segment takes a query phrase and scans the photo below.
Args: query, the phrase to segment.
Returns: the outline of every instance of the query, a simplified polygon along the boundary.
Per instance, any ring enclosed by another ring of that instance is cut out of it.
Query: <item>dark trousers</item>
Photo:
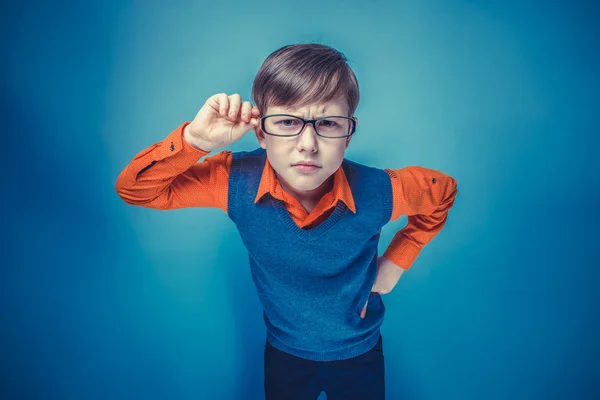
[[[349,359],[333,361],[314,361],[294,356],[279,350],[266,341],[264,356],[264,385],[266,400],[316,400],[322,391],[326,392],[328,400],[385,400],[385,386],[384,359],[381,335],[378,342],[369,352]]]

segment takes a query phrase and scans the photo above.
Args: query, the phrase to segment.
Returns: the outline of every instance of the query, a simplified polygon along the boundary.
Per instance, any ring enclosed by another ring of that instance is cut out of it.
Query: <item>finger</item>
[[[226,93],[221,93],[217,95],[216,95],[218,100],[219,106],[219,113],[221,117],[227,118],[227,114],[229,110],[229,99]]]
[[[251,116],[252,110],[252,105],[249,101],[244,101],[242,105],[241,113],[242,121],[246,123],[250,123]]]
[[[365,318],[368,304],[368,299],[360,315],[363,320]]]
[[[260,119],[261,113],[257,106],[254,106],[252,110],[252,117],[251,124],[255,126],[259,125],[260,123]]]
[[[229,96],[229,101],[230,105],[229,109],[228,118],[232,121],[237,122],[240,110],[241,104],[241,97],[239,94],[235,93],[235,94]]]

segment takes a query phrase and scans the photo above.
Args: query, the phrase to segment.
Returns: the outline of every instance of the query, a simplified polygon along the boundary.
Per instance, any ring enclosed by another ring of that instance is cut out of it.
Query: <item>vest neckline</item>
[[[314,228],[307,230],[298,227],[287,210],[283,201],[276,198],[270,197],[271,204],[276,210],[278,215],[287,227],[288,226],[297,236],[306,241],[311,241],[321,236],[338,222],[347,210],[347,207],[343,201],[338,201],[335,209],[327,218]]]

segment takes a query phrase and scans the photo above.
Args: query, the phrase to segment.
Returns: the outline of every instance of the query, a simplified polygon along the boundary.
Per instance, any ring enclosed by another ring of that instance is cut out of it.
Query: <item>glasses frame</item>
[[[271,114],[264,116],[260,117],[260,122],[261,130],[265,133],[272,136],[285,137],[292,137],[299,136],[303,131],[307,124],[312,124],[315,132],[318,136],[328,139],[333,139],[346,138],[351,136],[355,133],[356,127],[356,121],[355,117],[335,116],[326,116],[311,120],[306,120],[300,117],[294,115],[288,114]],[[297,134],[290,135],[286,135],[276,134],[270,133],[265,130],[265,119],[274,116],[285,116],[294,118],[302,120],[303,124],[301,128]],[[342,118],[350,120],[352,124],[352,127],[349,134],[342,136],[332,137],[319,134],[316,124],[317,121],[329,119],[330,118]]]

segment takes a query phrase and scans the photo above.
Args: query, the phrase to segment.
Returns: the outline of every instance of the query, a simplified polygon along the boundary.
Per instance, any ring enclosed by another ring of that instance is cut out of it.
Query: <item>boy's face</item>
[[[326,138],[317,135],[312,124],[307,124],[298,136],[286,137],[274,136],[263,133],[260,126],[255,128],[256,134],[262,148],[266,150],[267,157],[283,187],[287,191],[298,196],[310,198],[312,194],[320,195],[328,180],[340,166],[344,158],[345,151],[352,137],[336,138]],[[261,112],[262,116],[274,114],[289,114],[308,120],[326,116],[347,116],[347,106],[345,101],[339,100],[329,102],[311,104],[301,108],[270,106]],[[304,162],[312,162],[317,166],[312,168],[297,165]]]

